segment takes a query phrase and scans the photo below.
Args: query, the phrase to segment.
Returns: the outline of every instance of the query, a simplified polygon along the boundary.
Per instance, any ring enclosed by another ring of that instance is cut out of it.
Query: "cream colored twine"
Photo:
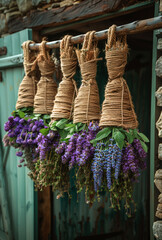
[[[53,110],[51,116],[51,121],[58,120],[62,118],[72,119],[74,100],[76,96],[77,92],[77,88],[75,80],[73,78],[76,72],[76,68],[77,60],[76,54],[72,44],[71,43],[71,37],[73,36],[66,35],[61,42],[60,46],[60,50],[61,68],[63,74],[63,78],[60,84],[59,85],[58,92],[55,99],[54,104]]]
[[[37,64],[41,73],[41,77],[39,82],[37,86],[37,92],[34,99],[34,113],[47,114],[51,114],[53,107],[53,102],[55,98],[55,96],[57,92],[57,85],[53,78],[54,70],[55,72],[55,67],[54,63],[51,58],[49,54],[49,52],[45,47],[46,41],[42,41],[41,45],[40,46],[40,52],[34,64],[34,68],[36,64]]]
[[[23,47],[24,57],[24,67],[25,75],[19,87],[18,95],[18,99],[16,105],[16,109],[19,109],[25,107],[33,107],[34,103],[34,98],[36,91],[36,87],[37,81],[36,77],[36,73],[35,69],[34,72],[32,69],[33,63],[36,58],[36,54],[34,51],[30,51],[29,46],[29,44],[33,43],[31,40],[24,42],[22,46]]]
[[[109,28],[108,33],[108,41],[106,47],[106,53],[107,67],[109,76],[109,80],[106,87],[105,92],[105,99],[103,103],[100,124],[101,127],[106,126],[119,126],[125,128],[129,128],[133,129],[138,127],[138,123],[133,104],[130,92],[127,84],[123,77],[125,66],[127,63],[127,59],[128,47],[126,41],[126,36],[121,37],[117,38],[115,33],[116,27],[114,24],[113,26]]]
[[[97,42],[92,42],[94,35],[95,31],[91,31],[86,34],[84,39],[83,46],[81,50],[76,50],[76,52],[80,66],[82,78],[82,83],[77,96],[75,100],[74,107],[74,115],[73,122],[76,123],[78,122],[87,123],[92,120],[99,120],[100,116],[99,94],[98,87],[95,79],[97,71],[97,60],[101,60],[97,58],[99,52],[97,46]]]

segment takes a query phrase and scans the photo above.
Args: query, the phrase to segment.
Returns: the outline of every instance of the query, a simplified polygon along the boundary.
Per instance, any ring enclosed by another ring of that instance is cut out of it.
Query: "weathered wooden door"
[[[34,240],[34,192],[33,183],[27,175],[27,168],[23,167],[21,168],[17,168],[18,160],[15,155],[15,149],[11,148],[6,149],[3,147],[2,140],[4,133],[4,124],[7,120],[11,113],[15,108],[15,104],[17,99],[18,88],[24,74],[23,65],[22,66],[23,61],[21,45],[23,42],[29,39],[32,39],[32,30],[27,29],[20,32],[0,38],[0,48],[6,46],[7,48],[7,54],[0,57],[0,72],[2,75],[2,80],[0,83],[0,240],[10,239],[19,240]]]

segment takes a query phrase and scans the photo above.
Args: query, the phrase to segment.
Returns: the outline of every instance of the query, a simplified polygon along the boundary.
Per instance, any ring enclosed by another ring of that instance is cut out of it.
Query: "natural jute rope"
[[[115,34],[116,26],[114,25],[109,28],[108,33],[108,42],[106,46],[106,55],[107,67],[109,76],[109,80],[106,87],[105,92],[105,99],[103,103],[100,124],[101,127],[106,126],[115,126],[122,127],[127,129],[129,128],[133,129],[138,127],[138,123],[136,115],[134,109],[130,92],[128,86],[126,82],[123,78],[125,67],[127,63],[127,59],[128,47],[126,41],[126,36],[116,38],[116,32]]]
[[[34,103],[34,98],[36,91],[36,76],[35,71],[32,70],[33,63],[36,57],[36,55],[34,51],[30,51],[29,46],[29,44],[34,43],[31,41],[27,41],[23,43],[22,48],[23,46],[24,58],[24,67],[25,75],[19,87],[18,95],[18,99],[16,105],[16,109],[19,109],[25,107],[33,107]]]
[[[55,96],[57,92],[57,85],[53,78],[53,76],[55,69],[54,62],[52,61],[48,51],[45,47],[46,41],[42,41],[41,45],[40,46],[40,52],[35,62],[35,65],[37,62],[40,71],[41,73],[41,77],[39,82],[37,86],[37,92],[34,99],[34,113],[47,114],[51,114],[53,107],[53,102],[55,98]]]
[[[91,42],[94,37],[94,31],[90,32],[88,32],[85,36],[82,49],[80,50],[76,50],[76,52],[78,59],[81,71],[82,79],[82,83],[77,96],[75,100],[74,107],[74,115],[73,122],[76,123],[78,122],[87,123],[92,120],[99,120],[100,116],[99,94],[98,87],[95,79],[97,70],[97,58],[99,52],[97,46],[96,42]]]
[[[59,85],[58,92],[55,98],[53,110],[51,116],[51,120],[58,120],[62,118],[71,119],[72,117],[74,101],[76,95],[77,89],[76,83],[73,78],[75,74],[76,70],[77,59],[75,51],[73,47],[74,46],[70,44],[71,36],[66,35],[61,42],[60,48],[60,52],[61,68],[63,74],[63,78],[60,84]]]

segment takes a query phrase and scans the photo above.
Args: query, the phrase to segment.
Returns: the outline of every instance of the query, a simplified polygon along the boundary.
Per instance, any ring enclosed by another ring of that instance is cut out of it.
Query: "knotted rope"
[[[78,122],[87,123],[92,120],[99,120],[100,116],[99,94],[97,83],[95,79],[97,70],[97,60],[101,59],[97,59],[98,53],[99,53],[96,42],[92,43],[94,36],[95,31],[91,31],[86,34],[84,39],[83,46],[81,50],[76,50],[76,52],[78,59],[81,71],[82,79],[82,83],[77,96],[75,100],[74,107],[74,117],[73,122],[76,123]]]
[[[106,47],[106,55],[107,67],[109,76],[109,80],[106,87],[105,92],[105,99],[103,103],[100,124],[101,127],[106,126],[117,126],[125,128],[129,128],[133,129],[138,127],[138,123],[136,115],[134,109],[130,92],[127,84],[123,77],[125,67],[127,63],[127,59],[128,47],[126,41],[126,36],[116,38],[116,32],[115,34],[116,28],[115,24],[109,28],[108,33],[108,41]]]
[[[16,109],[19,109],[25,107],[33,107],[34,103],[34,98],[36,91],[36,82],[37,84],[36,76],[36,72],[32,70],[33,63],[36,57],[36,55],[34,51],[30,51],[29,46],[29,44],[34,43],[31,41],[27,41],[23,43],[22,48],[23,46],[24,58],[24,63],[23,61],[24,67],[25,75],[19,87],[18,95],[18,99],[16,105]]]
[[[76,72],[76,67],[77,61],[76,54],[73,47],[70,42],[71,38],[71,36],[66,35],[61,42],[60,46],[60,50],[61,68],[63,74],[63,78],[60,84],[59,85],[58,92],[54,101],[54,105],[53,110],[51,116],[51,120],[57,120],[63,118],[71,119],[72,117],[74,102],[75,97],[77,93],[77,88],[76,83],[73,78]]]
[[[57,92],[57,85],[53,78],[53,75],[55,70],[55,66],[53,61],[52,61],[48,51],[45,47],[46,41],[42,41],[41,45],[40,46],[40,52],[35,62],[35,65],[37,62],[40,71],[41,73],[41,77],[39,82],[37,86],[37,92],[34,99],[34,113],[47,114],[51,114],[53,107],[53,102],[55,98],[55,96]]]

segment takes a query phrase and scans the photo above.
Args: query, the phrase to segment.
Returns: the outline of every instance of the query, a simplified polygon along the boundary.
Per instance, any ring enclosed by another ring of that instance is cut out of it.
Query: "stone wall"
[[[8,22],[15,18],[19,16],[25,16],[30,13],[29,12],[33,10],[42,11],[49,10],[53,8],[56,8],[70,6],[76,4],[77,4],[82,0],[0,0],[0,36],[6,34],[7,34],[7,26]]]

